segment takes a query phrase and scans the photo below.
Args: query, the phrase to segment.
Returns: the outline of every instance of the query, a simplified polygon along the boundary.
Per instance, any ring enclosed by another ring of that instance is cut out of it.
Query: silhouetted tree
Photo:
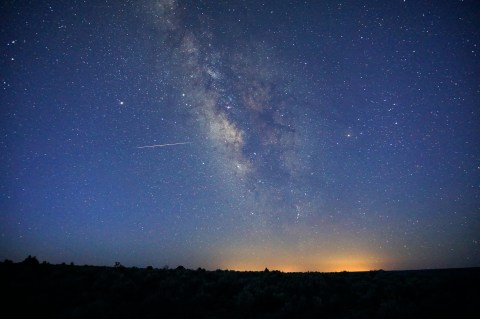
[[[39,265],[39,262],[35,256],[31,257],[33,256],[30,255],[21,263],[28,266],[35,266]]]

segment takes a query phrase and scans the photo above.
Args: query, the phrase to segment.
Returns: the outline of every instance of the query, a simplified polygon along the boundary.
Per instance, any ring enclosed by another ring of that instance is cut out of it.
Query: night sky
[[[156,0],[124,1],[56,1],[1,1],[0,12],[0,259],[22,260],[29,254],[50,262],[112,266],[117,260],[126,266],[176,267],[244,270],[321,271],[436,268],[480,266],[480,6],[477,1],[196,1]]]

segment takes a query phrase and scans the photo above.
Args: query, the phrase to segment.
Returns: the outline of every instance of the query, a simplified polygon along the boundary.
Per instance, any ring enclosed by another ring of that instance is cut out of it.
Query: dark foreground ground
[[[33,313],[34,317],[49,318],[480,318],[480,268],[412,271],[382,271],[330,273],[283,273],[275,271],[250,272],[187,270],[182,267],[175,269],[145,269],[117,267],[104,267],[39,264],[35,258],[28,258],[22,263],[0,262],[1,312],[15,318],[22,318]]]

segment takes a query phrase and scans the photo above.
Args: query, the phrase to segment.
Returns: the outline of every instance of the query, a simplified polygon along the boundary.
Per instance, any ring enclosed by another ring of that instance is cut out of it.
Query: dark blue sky
[[[0,134],[0,259],[22,260],[28,253],[53,263],[73,261],[78,264],[112,265],[116,260],[127,266],[176,266],[254,270],[267,267],[287,271],[397,269],[480,266],[480,7],[476,1],[178,1],[174,0],[110,1],[58,1],[3,1],[0,7]]]

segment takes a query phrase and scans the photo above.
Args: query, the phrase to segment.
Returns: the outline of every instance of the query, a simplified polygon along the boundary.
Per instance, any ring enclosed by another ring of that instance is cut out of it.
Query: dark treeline
[[[125,268],[118,263],[113,267],[62,265],[39,263],[35,257],[30,257],[18,264],[8,261],[0,263],[0,278],[2,293],[2,316],[25,317],[32,313],[41,318],[478,318],[480,295],[480,268],[412,271],[386,271],[323,273],[284,273],[277,271],[250,272],[189,270],[179,266],[175,269]]]

